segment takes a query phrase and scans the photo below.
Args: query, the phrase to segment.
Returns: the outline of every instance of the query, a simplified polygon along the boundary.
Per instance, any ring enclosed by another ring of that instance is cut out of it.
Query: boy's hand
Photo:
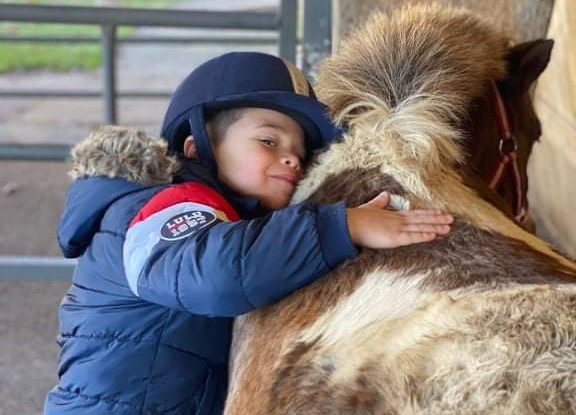
[[[387,192],[383,192],[372,200],[358,207],[347,209],[348,228],[353,242],[357,245],[364,247],[377,249],[384,248],[392,248],[412,244],[432,241],[439,235],[444,235],[450,232],[450,225],[453,221],[453,217],[436,209],[427,209],[400,211],[385,210],[391,197]]]

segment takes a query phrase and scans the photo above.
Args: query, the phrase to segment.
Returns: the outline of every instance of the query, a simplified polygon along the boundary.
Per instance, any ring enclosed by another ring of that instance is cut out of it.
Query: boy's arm
[[[339,263],[357,254],[348,232],[345,207],[342,203],[324,206],[305,204],[288,207],[262,218],[232,222],[225,222],[233,213],[222,198],[202,198],[194,200],[180,201],[147,216],[129,229],[124,248],[124,258],[126,275],[132,291],[141,298],[175,308],[185,309],[196,314],[216,316],[235,316],[276,301],[297,289],[312,282],[329,271]],[[181,227],[182,233],[177,232],[178,221],[185,217],[174,211],[178,206],[182,215],[188,214],[188,218],[199,218],[204,223],[192,222],[193,226]]]

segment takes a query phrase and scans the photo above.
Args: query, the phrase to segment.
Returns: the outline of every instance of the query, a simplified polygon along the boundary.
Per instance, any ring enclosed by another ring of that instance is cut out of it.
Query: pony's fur
[[[104,176],[112,178],[120,178],[148,185],[171,183],[173,174],[178,169],[178,163],[175,158],[168,155],[166,141],[152,137],[142,130],[135,128],[109,125],[98,128],[86,138],[73,147],[71,152],[72,160],[72,169],[68,175],[73,179],[95,176]]]
[[[325,176],[323,169],[349,166],[369,168],[383,164],[397,165],[398,161],[417,163],[418,171],[427,175],[448,169],[453,170],[453,165],[464,160],[461,148],[458,144],[459,131],[455,128],[472,100],[485,94],[490,81],[503,78],[506,72],[504,57],[510,40],[482,21],[464,12],[452,10],[439,13],[432,8],[405,8],[403,13],[389,17],[383,14],[375,15],[364,30],[353,35],[335,57],[324,62],[320,69],[317,91],[321,100],[328,104],[337,122],[346,125],[361,138],[346,141],[358,144],[354,160],[336,163],[321,160],[314,174]],[[390,154],[367,154],[366,149],[381,151],[379,143],[385,140],[394,159],[390,159]],[[299,199],[309,192],[305,184],[301,188]],[[406,171],[406,165],[397,167],[398,172]]]
[[[498,31],[485,21],[463,10],[443,8],[436,6],[411,6],[391,16],[376,14],[363,29],[349,39],[338,53],[324,62],[320,69],[317,88],[319,96],[329,106],[336,121],[348,127],[347,139],[334,145],[318,159],[318,164],[300,185],[294,198],[297,202],[308,198],[327,178],[351,167],[365,169],[377,168],[392,177],[412,193],[412,206],[431,206],[449,210],[478,226],[521,239],[539,249],[555,255],[542,241],[527,235],[508,221],[502,221],[498,212],[487,204],[479,202],[476,194],[464,186],[456,166],[466,159],[460,143],[460,126],[471,102],[486,93],[494,82],[506,76],[505,58],[511,41],[509,36]]]
[[[431,243],[380,251],[366,250],[324,278],[265,310],[260,310],[241,320],[236,328],[231,385],[226,414],[325,414],[430,414],[523,415],[576,413],[576,265],[519,227],[465,184],[458,165],[464,160],[459,129],[470,103],[487,92],[491,82],[507,76],[505,62],[509,39],[466,12],[433,6],[405,8],[391,17],[377,16],[320,68],[318,83],[321,98],[329,104],[337,121],[349,127],[345,136],[321,155],[297,190],[294,200],[330,203],[343,198],[349,205],[359,204],[385,189],[404,195],[413,207],[438,207],[458,217],[450,234]]]

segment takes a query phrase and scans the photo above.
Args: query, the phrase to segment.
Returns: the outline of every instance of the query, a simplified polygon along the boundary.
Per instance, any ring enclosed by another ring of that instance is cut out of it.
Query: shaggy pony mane
[[[447,9],[437,5],[406,7],[393,15],[375,14],[363,29],[353,34],[336,54],[326,60],[320,68],[318,89],[319,98],[328,105],[337,122],[348,127],[350,133],[381,140],[384,132],[387,139],[401,140],[396,149],[428,171],[436,171],[446,164],[462,163],[464,157],[458,144],[459,134],[457,127],[472,100],[483,95],[493,79],[502,79],[506,74],[505,60],[510,38],[497,31],[487,23],[461,9]]]

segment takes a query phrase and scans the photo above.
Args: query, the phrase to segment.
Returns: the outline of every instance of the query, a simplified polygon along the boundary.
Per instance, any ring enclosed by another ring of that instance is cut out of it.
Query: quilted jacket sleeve
[[[237,218],[226,201],[217,194],[206,197],[206,193],[195,192],[192,198],[176,198],[138,219],[129,229],[124,247],[124,265],[129,286],[135,294],[144,299],[170,307],[187,310],[191,313],[212,316],[235,316],[269,304],[314,281],[343,261],[356,255],[356,250],[352,243],[347,229],[345,208],[342,203],[322,206],[311,204],[294,205],[257,219],[229,221]],[[160,193],[157,197],[165,200],[167,195]]]

